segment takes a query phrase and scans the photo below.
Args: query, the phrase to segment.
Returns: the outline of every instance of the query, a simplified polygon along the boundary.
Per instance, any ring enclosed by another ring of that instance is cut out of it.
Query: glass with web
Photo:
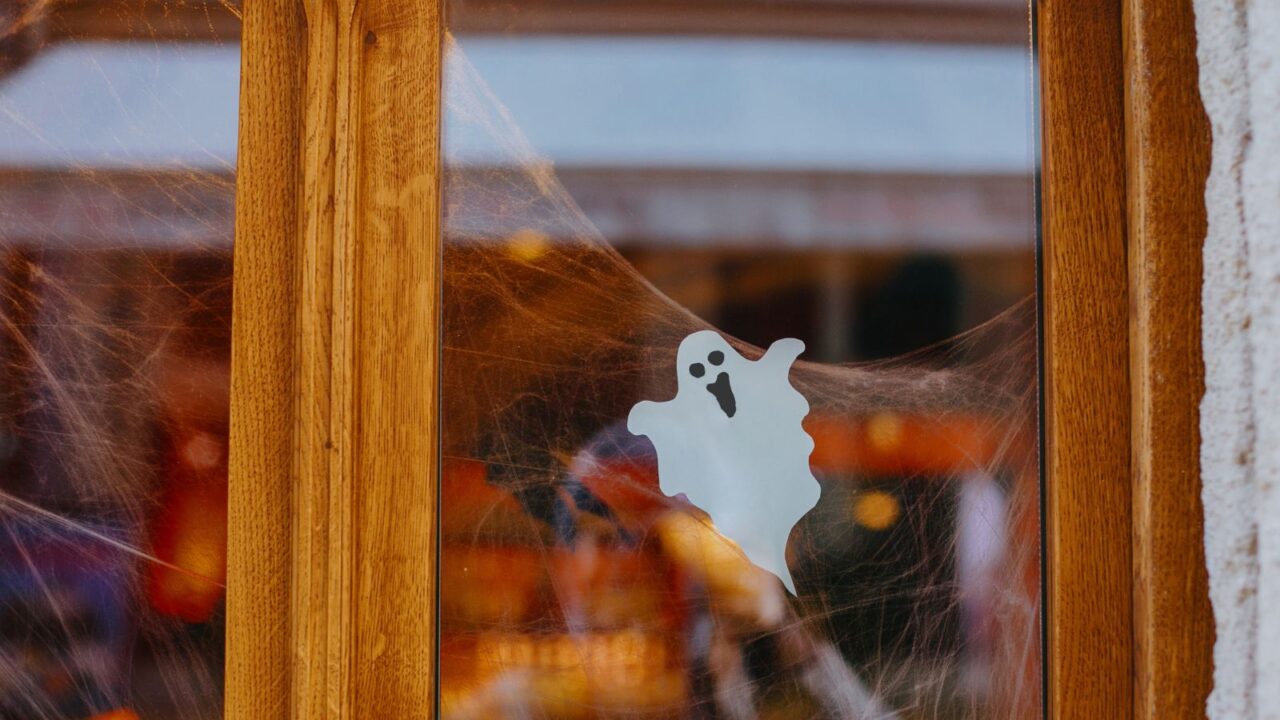
[[[1034,119],[1028,6],[1019,0],[866,3],[508,3],[449,0],[445,75],[440,696],[443,718],[792,717],[1004,718],[1041,713],[1040,575]],[[743,373],[728,404],[713,384],[763,362],[789,337],[804,346],[785,378],[805,407],[757,405]],[[647,400],[669,410],[642,428],[635,409]],[[765,470],[804,442],[799,470]],[[765,430],[734,445],[735,428],[751,422]]]
[[[229,1],[35,0],[0,4],[0,718],[221,718],[226,519],[227,432],[232,224],[240,53],[238,3]]]

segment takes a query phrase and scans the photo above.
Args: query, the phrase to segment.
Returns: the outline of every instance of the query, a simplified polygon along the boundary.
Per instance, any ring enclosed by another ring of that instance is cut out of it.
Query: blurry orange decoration
[[[166,489],[162,507],[153,528],[153,552],[162,563],[152,563],[148,577],[148,595],[152,606],[159,613],[180,618],[191,623],[206,622],[211,616],[225,592],[227,549],[227,490],[226,445],[224,439],[204,431],[174,432],[173,448],[165,472]]]
[[[816,444],[810,459],[812,467],[823,471],[885,475],[900,474],[930,476],[947,476],[966,470],[987,467],[997,457],[1002,429],[989,420],[977,417],[957,416],[944,418],[878,413],[862,420],[814,414],[808,417],[803,425]]]
[[[119,709],[93,716],[88,720],[139,720],[138,715],[130,709]]]
[[[672,501],[663,494],[658,483],[656,460],[646,462],[623,457],[609,459],[593,458],[588,473],[584,473],[581,479],[584,485],[614,513],[617,521],[630,529],[637,530],[647,528],[662,514],[673,508]]]

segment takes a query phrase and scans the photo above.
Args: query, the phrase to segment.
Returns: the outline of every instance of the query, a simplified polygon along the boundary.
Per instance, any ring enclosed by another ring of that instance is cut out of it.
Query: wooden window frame
[[[1201,251],[1205,232],[1204,182],[1208,172],[1210,133],[1199,98],[1194,17],[1191,0],[1119,0],[1107,2],[1040,1],[1036,32],[1041,72],[1044,390],[1045,544],[1047,699],[1052,717],[1202,718],[1211,683],[1213,630],[1203,549],[1203,514],[1200,498],[1198,404],[1204,388],[1200,330]]]
[[[441,0],[246,0],[243,12],[243,63],[235,249],[226,700],[227,718],[433,717],[436,687],[436,503],[440,221]],[[1212,631],[1202,549],[1197,410],[1201,389],[1199,294],[1209,136],[1198,97],[1192,0],[1040,0],[1035,27],[1041,80],[1045,507],[1046,699],[1051,717],[1202,717],[1210,680]]]

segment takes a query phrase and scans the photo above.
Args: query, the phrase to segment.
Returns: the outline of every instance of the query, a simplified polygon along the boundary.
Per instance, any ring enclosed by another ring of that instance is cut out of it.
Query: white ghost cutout
[[[703,330],[684,338],[677,351],[678,394],[667,402],[640,401],[631,409],[626,426],[632,434],[647,436],[657,451],[659,484],[667,496],[685,495],[690,502],[708,513],[717,529],[740,547],[754,564],[776,575],[794,595],[795,587],[785,559],[786,543],[795,524],[817,504],[821,490],[808,465],[814,442],[801,425],[810,408],[807,401],[787,380],[791,365],[805,348],[800,339],[778,339],[757,362],[742,357],[715,331]]]

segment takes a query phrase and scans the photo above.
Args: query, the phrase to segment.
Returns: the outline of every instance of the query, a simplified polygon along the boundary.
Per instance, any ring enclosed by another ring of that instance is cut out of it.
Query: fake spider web
[[[0,689],[0,719],[221,718],[226,541],[226,458],[232,225],[237,47],[226,39],[238,22],[238,9],[230,3],[67,3],[40,0],[5,4],[0,11],[0,316]]]
[[[441,697],[447,718],[704,717],[1019,717],[1039,713],[1039,555],[1034,308],[1029,300],[948,343],[892,360],[848,366],[799,362],[790,378],[813,408],[805,427],[818,443],[813,460],[824,498],[795,534],[790,553],[800,595],[794,598],[735,554],[696,512],[658,493],[651,449],[620,427],[632,403],[674,394],[674,351],[685,335],[711,326],[661,292],[598,232],[456,46],[449,46],[445,134],[476,133],[494,153],[489,168],[445,162]],[[52,169],[5,169],[0,306],[4,428],[0,506],[0,712],[2,718],[211,718],[221,716],[232,165],[150,157],[103,167],[73,158]],[[207,51],[120,11],[145,69]],[[8,59],[47,51],[43,1],[7,20]],[[53,142],[35,118],[8,104],[2,112],[36,144]],[[138,95],[164,114],[178,101],[143,83]],[[201,153],[218,155],[190,130],[185,140]],[[121,95],[116,111],[141,113]],[[735,340],[748,358],[760,351]]]
[[[637,401],[675,396],[675,349],[690,332],[715,328],[660,292],[598,232],[456,44],[448,51],[446,138],[485,137],[490,155],[480,168],[446,158],[444,252],[442,698],[445,718],[518,717],[1021,717],[1040,713],[1039,558],[1035,307],[1030,297],[968,333],[894,360],[855,364],[797,363],[789,378],[812,407],[804,426],[817,444],[810,462],[823,488],[822,500],[795,528],[787,554],[800,594],[790,599],[777,581],[748,563],[699,510],[661,494],[652,445],[626,431],[627,412]],[[741,355],[757,359],[762,350],[731,338]]]

